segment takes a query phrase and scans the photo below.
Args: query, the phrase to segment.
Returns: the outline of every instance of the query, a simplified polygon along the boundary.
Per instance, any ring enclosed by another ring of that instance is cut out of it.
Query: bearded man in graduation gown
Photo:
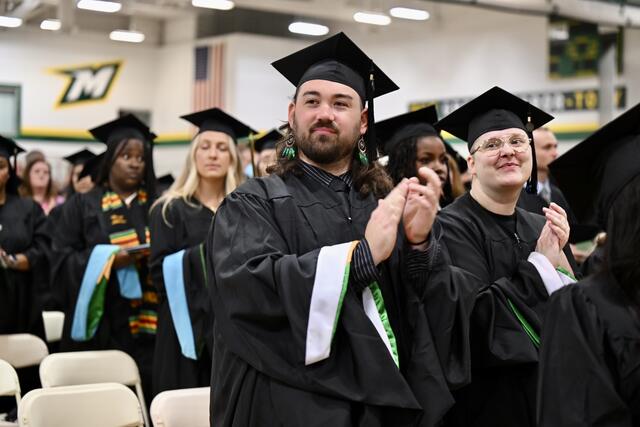
[[[211,291],[215,315],[210,424],[218,426],[322,425],[341,426],[435,426],[453,403],[436,348],[426,314],[427,274],[431,260],[430,231],[437,209],[440,187],[438,176],[425,168],[418,171],[426,185],[414,178],[400,182],[382,201],[376,199],[390,190],[389,179],[375,163],[375,139],[371,137],[373,98],[398,88],[348,37],[341,33],[272,64],[297,87],[288,112],[289,132],[277,148],[281,157],[271,176],[250,180],[228,196],[218,210],[208,242],[209,266],[212,273]],[[443,318],[456,317],[455,300],[431,300]],[[454,326],[444,323],[436,327],[449,328],[451,336],[457,335]]]

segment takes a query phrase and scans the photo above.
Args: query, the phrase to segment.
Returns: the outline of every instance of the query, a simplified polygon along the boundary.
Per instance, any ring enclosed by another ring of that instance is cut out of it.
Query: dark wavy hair
[[[640,212],[640,174],[629,181],[619,193],[609,209],[607,227],[607,237],[605,249],[605,268],[614,276],[625,293],[635,304],[636,311],[640,316],[640,221],[638,221],[638,212]]]
[[[417,141],[422,137],[419,135],[409,137],[405,140],[399,141],[395,144],[394,148],[388,154],[388,162],[386,168],[395,185],[399,183],[403,178],[416,176],[417,172],[416,167],[416,159]]]
[[[376,162],[372,162],[367,166],[362,165],[358,159],[357,146],[354,144],[354,148],[350,170],[353,178],[354,188],[361,194],[365,196],[371,194],[378,198],[383,198],[390,192],[393,187],[393,182],[383,167]],[[268,173],[284,177],[289,174],[296,176],[301,176],[303,172],[299,164],[300,161],[298,155],[293,159],[287,159],[282,156],[282,151],[285,146],[285,142],[292,132],[290,127],[286,126],[284,130],[284,135],[276,145],[277,162],[266,170]]]
[[[118,141],[112,140],[107,141],[107,148],[98,173],[96,181],[96,185],[107,185],[111,169],[117,157],[124,149],[127,143],[137,138],[125,138]],[[152,142],[143,140],[145,168],[141,185],[147,193],[149,201],[154,201],[156,197],[156,180],[154,172],[152,149]]]

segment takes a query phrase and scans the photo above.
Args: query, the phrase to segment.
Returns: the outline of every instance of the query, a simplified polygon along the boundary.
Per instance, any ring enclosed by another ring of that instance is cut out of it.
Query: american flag
[[[208,46],[200,46],[195,48],[195,71],[193,101],[193,112],[215,107],[224,108],[223,87],[224,46],[223,42]]]

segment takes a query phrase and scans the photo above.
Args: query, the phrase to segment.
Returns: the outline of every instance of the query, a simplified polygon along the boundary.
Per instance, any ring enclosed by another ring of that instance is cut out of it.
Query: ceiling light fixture
[[[385,14],[369,12],[358,12],[353,15],[353,18],[356,22],[368,24],[384,26],[391,24],[391,18]]]
[[[55,19],[46,19],[41,22],[40,27],[43,30],[56,31],[60,30],[61,26],[61,22],[59,20]]]
[[[192,5],[195,7],[214,9],[221,10],[232,10],[235,6],[234,2],[229,0],[192,0]]]
[[[117,2],[101,0],[81,0],[77,3],[77,7],[81,9],[99,12],[110,13],[114,13],[119,11],[122,7],[121,3]]]
[[[320,36],[325,35],[329,32],[329,28],[323,25],[304,22],[292,22],[288,27],[289,31],[293,33],[314,36]]]
[[[22,19],[14,17],[4,16],[0,16],[0,27],[16,28],[17,27],[21,26],[22,22]]]
[[[133,43],[140,43],[145,40],[145,35],[142,33],[137,31],[121,30],[115,30],[110,33],[110,39],[116,41],[126,42]]]
[[[389,10],[391,16],[395,18],[420,21],[427,20],[429,19],[430,15],[428,11],[417,9],[401,7],[395,7]]]

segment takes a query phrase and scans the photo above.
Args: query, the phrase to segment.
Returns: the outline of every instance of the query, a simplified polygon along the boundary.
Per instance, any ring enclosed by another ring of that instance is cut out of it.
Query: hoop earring
[[[360,138],[357,143],[358,151],[358,158],[361,164],[365,167],[369,165],[369,160],[367,155],[366,146],[363,136],[360,136]]]
[[[293,133],[289,133],[287,137],[284,142],[285,146],[281,154],[281,158],[287,158],[288,160],[292,160],[296,157],[297,151],[295,144],[295,138]]]

